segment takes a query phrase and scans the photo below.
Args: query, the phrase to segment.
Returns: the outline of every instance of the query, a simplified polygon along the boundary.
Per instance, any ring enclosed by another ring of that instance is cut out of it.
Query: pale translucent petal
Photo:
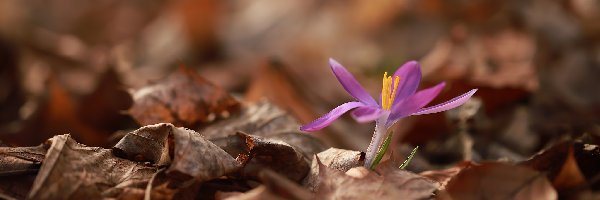
[[[441,112],[455,108],[462,105],[463,104],[468,101],[473,94],[478,90],[474,89],[468,92],[443,103],[433,106],[425,108],[423,108],[412,114],[413,115],[420,115]]]
[[[305,131],[317,131],[329,125],[343,114],[347,112],[352,109],[362,106],[365,106],[365,104],[361,102],[347,102],[335,108],[328,113],[324,115],[310,123],[302,126],[301,125],[300,130]]]
[[[363,106],[365,107],[360,107],[356,109],[351,112],[351,116],[357,121],[361,123],[371,122],[374,121],[384,114],[384,112],[381,108],[377,107],[369,106]]]

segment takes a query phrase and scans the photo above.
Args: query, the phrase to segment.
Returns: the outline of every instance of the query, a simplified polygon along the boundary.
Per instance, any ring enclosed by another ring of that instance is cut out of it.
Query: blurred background
[[[73,133],[84,144],[100,146],[116,131],[138,127],[125,112],[133,103],[128,92],[163,78],[182,65],[195,69],[202,76],[247,102],[255,102],[265,98],[286,110],[302,123],[307,123],[340,104],[351,100],[331,72],[327,63],[330,56],[347,67],[374,96],[379,93],[383,71],[392,72],[406,61],[417,60],[421,63],[424,79],[423,88],[446,80],[447,87],[433,103],[439,103],[474,88],[480,88],[473,99],[465,106],[450,112],[407,118],[397,125],[394,151],[403,157],[414,145],[420,145],[420,156],[428,158],[414,161],[424,169],[431,164],[447,164],[463,159],[499,159],[522,160],[538,150],[564,138],[575,138],[585,134],[594,139],[600,134],[600,22],[600,1],[592,0],[419,0],[329,1],[307,0],[302,1],[234,0],[102,0],[92,1],[66,0],[2,0],[0,7],[0,140],[11,145],[36,145],[56,134]],[[332,146],[365,151],[374,125],[358,124],[346,116],[329,128],[313,134]]]

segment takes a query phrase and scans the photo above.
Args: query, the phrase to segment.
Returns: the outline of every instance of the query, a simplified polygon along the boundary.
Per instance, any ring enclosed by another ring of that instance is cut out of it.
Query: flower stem
[[[373,162],[370,167],[371,170],[374,170],[375,168],[379,163],[387,151],[388,148],[392,138],[393,132],[390,132],[387,136],[383,144],[379,149],[374,161]]]
[[[370,168],[378,152],[383,141],[383,138],[386,134],[387,130],[385,127],[385,121],[387,118],[387,116],[377,120],[374,133],[370,143],[367,149],[366,154],[364,166],[367,168]]]

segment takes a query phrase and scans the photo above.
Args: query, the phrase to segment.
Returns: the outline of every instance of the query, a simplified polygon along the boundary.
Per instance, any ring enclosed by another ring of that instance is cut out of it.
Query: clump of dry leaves
[[[0,196],[9,199],[68,199],[91,198],[142,199],[361,199],[369,198],[388,199],[479,199],[483,198],[536,199],[558,199],[558,192],[571,192],[596,186],[598,159],[600,148],[584,141],[560,143],[521,163],[501,162],[465,162],[449,168],[416,173],[398,168],[399,162],[389,160],[381,164],[373,171],[364,168],[364,152],[330,148],[313,136],[300,132],[296,120],[284,111],[265,101],[254,103],[239,102],[216,86],[209,83],[192,70],[181,68],[163,80],[133,92],[133,104],[129,114],[141,124],[160,122],[164,123],[149,124],[134,130],[116,132],[110,139],[116,142],[111,148],[94,147],[78,143],[76,138],[85,136],[66,134],[53,136],[38,146],[24,147],[10,147],[4,143],[0,149]]]
[[[268,1],[169,0],[135,1],[105,0],[90,2],[63,0],[59,1],[0,1],[0,199],[395,199],[600,199],[600,94],[598,90],[600,71],[600,4],[593,0],[564,0],[450,1],[431,0],[321,1],[313,0],[286,2]],[[308,134],[299,131],[299,127],[349,98],[328,70],[327,60],[331,56],[343,62],[369,92],[379,90],[381,72],[397,69],[396,64],[415,59],[422,63],[423,88],[443,80],[448,84],[432,105],[474,88],[480,88],[472,100],[452,111],[403,119],[395,128],[389,154],[374,171],[362,168],[373,125],[351,123],[349,118],[341,118],[319,133]],[[416,145],[419,150],[404,170],[397,168]]]

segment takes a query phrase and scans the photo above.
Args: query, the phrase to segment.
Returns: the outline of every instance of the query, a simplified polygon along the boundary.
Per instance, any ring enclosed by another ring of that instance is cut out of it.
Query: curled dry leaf
[[[41,163],[44,159],[46,152],[47,148],[43,145],[32,147],[0,147],[0,176],[18,175],[19,174],[36,173],[41,165]]]
[[[124,159],[114,157],[111,150],[97,147],[88,147],[78,143],[71,138],[70,135],[58,135],[49,140],[51,145],[47,153],[30,192],[28,196],[29,199],[76,199],[87,198],[116,197],[126,188],[131,187],[136,188],[143,187],[148,180],[156,170],[156,168],[143,165],[143,164]]]
[[[147,125],[159,123],[171,123],[177,126],[182,126],[190,128],[194,128],[212,121],[218,117],[226,117],[230,115],[239,108],[239,103],[232,97],[220,88],[207,81],[191,69],[182,67],[166,78],[152,85],[141,88],[133,93],[134,104],[129,112],[140,125]]]
[[[150,162],[157,165],[168,165],[170,162],[168,138],[174,127],[172,124],[163,123],[159,124],[145,126],[127,134],[112,148],[115,155],[131,160],[141,162]]]
[[[257,138],[261,146],[252,151],[258,152],[260,148],[276,148],[284,147],[289,150],[293,150],[295,152],[287,151],[271,153],[261,150],[262,153],[253,155],[254,156],[261,156],[268,155],[281,158],[281,164],[289,162],[299,162],[301,157],[305,160],[324,150],[326,147],[321,141],[311,135],[303,133],[298,130],[299,125],[295,119],[282,110],[266,101],[256,103],[244,106],[240,114],[210,125],[199,132],[234,157],[239,157],[239,155],[249,155],[251,149],[247,144],[247,138]],[[282,169],[283,165],[275,165],[272,169],[278,172],[288,171],[292,169],[303,171],[305,165],[302,164],[290,169]],[[294,180],[301,178],[298,172],[292,173],[284,173]],[[239,132],[244,132],[249,134],[235,134]],[[246,167],[250,170],[251,165]],[[248,157],[243,159],[252,159]],[[254,176],[257,174],[253,172]]]
[[[380,176],[371,171],[367,174],[362,174],[360,178],[346,175],[344,172],[332,169],[324,165],[319,162],[320,170],[319,175],[320,183],[316,192],[316,199],[427,199],[433,197],[437,187],[434,182],[422,176],[403,170],[397,169],[393,170],[389,170]],[[358,171],[368,171],[366,168]]]
[[[535,155],[528,159],[519,163],[520,165],[524,166],[529,167],[537,171],[541,171],[547,173],[549,180],[553,180],[557,176],[561,169],[561,165],[557,165],[556,163],[564,163],[570,150],[572,143],[570,142],[563,142],[554,145],[547,149],[543,150],[539,152]]]
[[[326,150],[326,145],[320,140],[316,138],[311,135],[297,131],[291,132],[284,132],[267,138],[270,139],[282,141],[290,145],[303,154],[305,158],[312,158],[314,155]]]
[[[434,170],[426,171],[419,173],[421,175],[435,181],[439,183],[438,191],[439,190],[444,190],[449,181],[457,175],[461,170],[470,165],[471,165],[471,162],[466,161],[464,162],[459,164],[453,167],[441,170]]]
[[[185,179],[186,178],[194,178],[200,181],[207,181],[231,173],[240,169],[241,167],[240,163],[219,147],[206,139],[198,133],[192,130],[184,128],[173,128],[172,132],[174,140],[174,156],[173,161],[167,171],[170,176],[174,176]]]
[[[597,144],[593,144],[580,142],[576,142],[574,145],[573,150],[574,157],[576,158],[576,163],[583,176],[591,186],[594,191],[600,189],[600,148]]]
[[[341,149],[334,148],[330,148],[316,155],[313,155],[311,166],[309,173],[303,181],[303,185],[309,189],[309,190],[314,191],[318,187],[319,183],[319,174],[320,170],[319,162],[328,167],[340,171],[345,172],[352,168],[364,165],[365,154],[363,152]]]
[[[254,136],[239,132],[238,136],[244,141],[246,150],[248,154],[242,157],[237,157],[245,162],[245,165],[243,171],[243,175],[249,177],[256,177],[263,169],[268,168],[273,170],[285,176],[291,180],[298,182],[304,178],[310,169],[308,159],[299,151],[290,145],[282,141],[270,139]]]
[[[575,157],[573,152],[573,148],[569,148],[569,151],[560,171],[552,181],[553,185],[558,189],[570,189],[585,185],[586,183],[586,179],[578,166],[577,161]]]
[[[546,173],[548,178],[552,183],[555,188],[559,191],[564,191],[578,188],[587,185],[586,178],[592,178],[598,170],[598,165],[595,165],[595,168],[594,172],[589,174],[584,174],[580,167],[582,166],[594,168],[593,162],[597,162],[598,161],[580,163],[581,156],[576,156],[576,153],[585,151],[584,146],[586,145],[570,142],[562,142],[557,144],[556,144],[549,148],[540,152],[529,159],[520,163],[520,165],[528,167]],[[595,156],[596,158],[591,160],[599,159]]]
[[[544,174],[525,167],[511,165],[506,163],[490,162],[477,165],[473,165],[464,169],[450,181],[446,187],[446,192],[454,199],[549,199],[557,199],[557,193]]]
[[[239,131],[245,132],[254,135],[264,137],[268,137],[280,134],[286,132],[298,132],[299,125],[294,118],[281,109],[266,101],[262,101],[257,103],[244,106],[239,115],[233,116],[229,118],[215,123],[210,126],[205,128],[200,131],[202,135],[209,139],[221,138],[236,134]]]
[[[0,147],[0,178],[0,198],[5,199],[15,198],[16,199],[25,199],[32,185],[36,175],[46,154],[47,146],[41,145],[33,147]]]
[[[164,123],[153,125],[148,125],[127,134],[113,148],[116,155],[132,160],[139,161],[146,161],[158,165],[169,165],[167,172],[169,176],[180,181],[186,181],[193,178],[198,181],[202,182],[210,180],[230,173],[239,170],[241,167],[240,163],[218,146],[207,140],[201,135],[193,130],[177,127],[171,124]]]

